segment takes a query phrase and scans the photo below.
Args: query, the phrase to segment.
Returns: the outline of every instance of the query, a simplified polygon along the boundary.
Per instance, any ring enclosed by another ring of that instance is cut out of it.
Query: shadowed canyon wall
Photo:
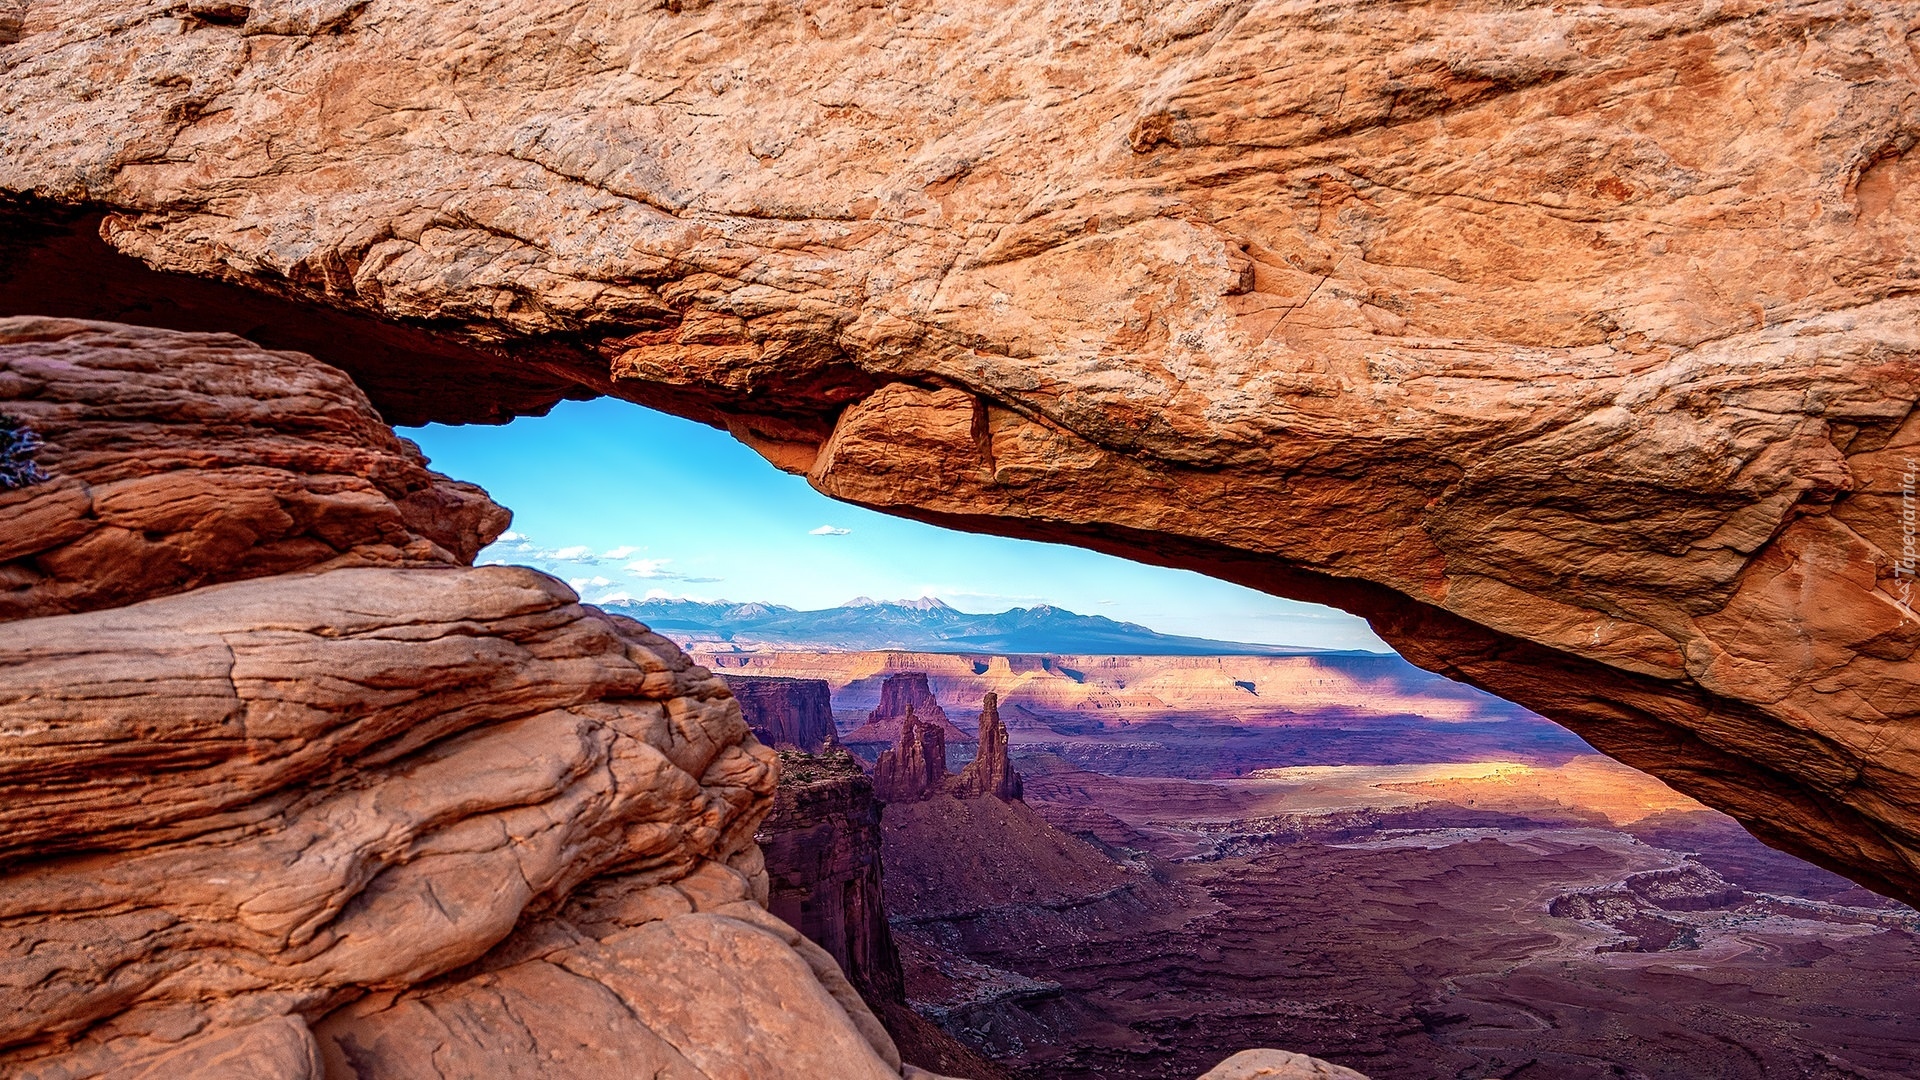
[[[744,676],[721,676],[739,702],[744,717],[758,739],[775,748],[793,748],[809,754],[821,754],[837,745],[829,686],[824,680]]]
[[[498,11],[346,1],[141,8],[36,0],[0,38],[0,191],[14,196],[0,282],[6,308],[232,324],[274,310],[352,372],[392,421],[497,419],[575,394],[610,393],[720,425],[830,495],[947,525],[1082,544],[1356,610],[1414,662],[1485,687],[1570,725],[1596,746],[1738,816],[1763,837],[1907,900],[1920,899],[1920,673],[1900,492],[1920,450],[1920,184],[1920,19],[1909,4],[1828,0],[1587,6],[1238,3],[790,8],[744,1],[592,10],[528,0]]]
[[[888,930],[882,890],[881,837],[882,804],[875,798],[874,786],[852,756],[843,752],[819,756],[788,753],[782,757],[781,781],[773,809],[761,827],[759,838],[769,874],[769,910],[825,948],[866,999],[905,1003],[899,960]]]

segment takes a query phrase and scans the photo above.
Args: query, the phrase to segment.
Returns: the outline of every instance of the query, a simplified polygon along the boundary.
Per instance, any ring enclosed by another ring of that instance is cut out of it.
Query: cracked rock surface
[[[299,354],[265,352],[244,341],[99,324],[17,319],[0,322],[0,379],[8,409],[46,432],[46,481],[6,494],[0,520],[24,553],[81,522],[96,536],[128,476],[152,507],[186,500],[176,526],[134,530],[150,542],[114,558],[73,559],[55,580],[97,610],[47,615],[31,582],[0,635],[0,1074],[34,1080],[100,1077],[373,1080],[419,1076],[604,1077],[625,1070],[682,1078],[899,1077],[902,1066],[891,1041],[825,952],[765,912],[766,874],[753,832],[771,805],[776,762],[751,735],[724,683],[642,625],[583,605],[561,582],[525,568],[463,565],[507,517],[476,488],[442,479],[387,428],[340,373]],[[155,546],[195,551],[209,534],[229,544],[199,579],[152,573]],[[323,522],[301,541],[287,521]]]
[[[579,394],[611,393],[721,425],[830,495],[950,525],[1088,545],[1359,611],[1411,659],[1535,708],[1793,850],[1887,893],[1920,902],[1920,637],[1899,494],[1919,449],[1920,24],[1911,3],[1827,0],[1397,6],[1281,2],[803,5],[739,2],[611,5],[525,0],[503,5],[33,1],[0,35],[0,190],[14,195],[0,287],[17,311],[126,313],[215,326],[265,310],[360,326],[379,348],[344,364],[393,419],[497,419]],[[83,296],[24,268],[92,267]]]
[[[395,436],[349,378],[307,357],[271,352],[229,335],[195,335],[61,319],[0,318],[0,413],[26,424],[43,442],[34,459],[48,475],[44,482],[0,493],[0,619],[91,610],[207,584],[297,570],[359,565],[464,566],[506,526],[510,516],[476,487],[430,472],[416,446]]]

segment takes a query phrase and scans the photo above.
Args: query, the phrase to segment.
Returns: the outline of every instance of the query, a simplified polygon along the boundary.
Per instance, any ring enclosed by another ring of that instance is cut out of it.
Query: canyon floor
[[[1590,750],[1566,730],[1504,703],[1427,685],[1331,700],[1201,701],[1190,677],[1152,703],[1070,702],[1017,692],[1003,705],[1026,802],[939,798],[885,808],[886,901],[914,1007],[1015,1077],[1072,1079],[1192,1076],[1244,1046],[1285,1045],[1383,1078],[1582,1078],[1914,1077],[1920,1057],[1920,914],[1753,840],[1736,822]],[[835,685],[842,730],[862,719],[864,675]],[[949,714],[966,727],[967,679],[935,680]],[[972,747],[949,747],[955,767]]]

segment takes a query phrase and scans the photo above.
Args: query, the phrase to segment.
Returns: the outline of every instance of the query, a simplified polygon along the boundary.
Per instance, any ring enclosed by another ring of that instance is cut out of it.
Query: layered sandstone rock
[[[1198,1080],[1368,1080],[1359,1072],[1305,1055],[1268,1049],[1243,1051],[1232,1056],[1201,1076]]]
[[[1020,775],[1012,769],[1008,755],[1008,732],[998,713],[996,693],[987,692],[979,718],[978,748],[975,759],[966,765],[948,787],[953,794],[962,798],[989,796],[1003,800],[1016,800],[1022,797],[1022,784]]]
[[[829,687],[825,680],[737,676],[723,676],[723,680],[740,704],[743,716],[757,738],[769,746],[796,749],[808,754],[821,754],[838,746]]]
[[[945,788],[948,778],[945,761],[945,736],[941,726],[920,722],[912,705],[908,705],[899,723],[899,736],[896,744],[880,753],[872,774],[874,791],[886,803],[901,803],[919,800],[940,792]]]
[[[48,479],[9,494],[7,528],[29,554],[127,531],[163,550],[230,553],[204,572],[247,579],[200,587],[150,548],[100,541],[122,557],[68,560],[48,607],[164,594],[121,607],[0,622],[0,1068],[8,1076],[42,1080],[189,1076],[356,1080],[463,1075],[595,1078],[632,1070],[693,1080],[774,1075],[898,1078],[902,1066],[890,1040],[829,955],[765,911],[766,875],[753,832],[772,800],[774,755],[753,739],[724,684],[644,626],[581,605],[564,584],[525,568],[460,566],[506,516],[476,489],[437,477],[381,424],[341,375],[303,356],[263,353],[238,340],[17,320],[3,325],[11,401],[48,433]]]
[[[824,679],[842,710],[875,706],[886,678],[903,671],[925,672],[932,693],[958,710],[980,709],[986,693],[995,693],[999,706],[1049,714],[1147,715],[1180,712],[1227,714],[1282,709],[1305,711],[1362,706],[1384,712],[1403,712],[1443,720],[1465,720],[1482,714],[1495,703],[1486,694],[1411,666],[1396,656],[1345,653],[1293,656],[1150,656],[958,654],[774,650],[746,653],[703,650],[696,645],[689,651],[700,663],[725,674]]]
[[[852,744],[897,743],[905,730],[905,717],[916,714],[920,724],[938,729],[944,739],[956,741],[972,741],[975,737],[952,723],[931,688],[925,671],[904,671],[888,676],[882,686],[878,703],[870,713],[866,722],[845,734],[843,741]]]
[[[866,999],[905,1002],[899,961],[888,926],[882,891],[881,804],[875,797],[874,785],[854,758],[843,752],[818,756],[782,753],[780,782],[773,809],[757,832],[769,880],[768,910],[826,949]]]
[[[185,335],[134,327],[49,319],[0,318],[0,413],[26,424],[44,443],[34,458],[48,479],[0,495],[0,619],[96,609],[218,582],[305,569],[360,565],[463,565],[506,527],[510,516],[477,488],[430,472],[416,446],[395,436],[345,374],[302,355],[270,352],[230,335]]]
[[[612,393],[722,425],[830,495],[951,525],[1083,544],[1358,610],[1414,661],[1523,701],[1797,850],[1883,889],[1920,900],[1920,676],[1901,490],[1920,445],[1916,13],[1895,0],[1403,7],[1356,4],[893,5],[818,9],[732,3],[576,8],[534,0],[483,13],[456,5],[266,3],[139,8],[39,0],[0,18],[0,192],[9,193],[0,292],[15,311],[146,313],[187,326],[253,326],[332,350],[395,419],[496,419],[577,394]]]

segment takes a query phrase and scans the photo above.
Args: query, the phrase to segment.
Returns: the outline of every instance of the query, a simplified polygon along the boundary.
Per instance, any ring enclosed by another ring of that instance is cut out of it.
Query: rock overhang
[[[798,13],[723,4],[623,11],[558,22],[537,2],[482,30],[462,11],[358,6],[323,30],[162,12],[110,22],[79,4],[34,5],[0,58],[11,79],[0,185],[52,239],[13,248],[1,296],[128,318],[166,304],[228,328],[252,305],[276,305],[396,419],[499,420],[579,394],[612,394],[722,426],[830,495],[943,524],[1083,544],[1357,610],[1411,659],[1527,704],[1746,822],[1766,838],[1909,900],[1920,894],[1920,748],[1906,732],[1920,710],[1919,622],[1899,592],[1901,468],[1920,449],[1920,357],[1912,14],[1898,5],[1761,5],[1304,11],[1280,4],[995,13],[920,5]],[[68,290],[30,270],[59,252],[133,280],[124,290]],[[138,55],[140,78],[104,78]]]

